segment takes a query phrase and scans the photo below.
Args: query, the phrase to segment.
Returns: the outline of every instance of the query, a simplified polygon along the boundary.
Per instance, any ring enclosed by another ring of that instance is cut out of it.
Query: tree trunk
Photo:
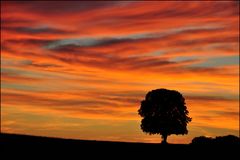
[[[165,134],[163,135],[162,136],[162,140],[163,138],[162,143],[163,144],[167,144],[167,136],[169,136]]]

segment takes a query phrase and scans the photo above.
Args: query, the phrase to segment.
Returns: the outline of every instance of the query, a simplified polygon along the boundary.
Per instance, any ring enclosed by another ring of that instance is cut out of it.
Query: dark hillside
[[[239,145],[206,145],[180,144],[167,144],[167,145],[148,143],[141,143],[119,142],[98,141],[65,139],[44,137],[22,135],[8,134],[1,134],[0,139],[1,151],[1,155],[6,156],[10,158],[11,156],[26,157],[33,155],[37,155],[39,157],[53,156],[56,157],[60,156],[77,157],[81,158],[86,157],[90,158],[97,157],[101,159],[104,158],[116,159],[129,157],[142,158],[155,158],[160,159],[164,157],[167,158],[189,158],[191,159],[195,157],[201,158],[214,157],[224,157],[232,159],[234,157],[239,157]]]

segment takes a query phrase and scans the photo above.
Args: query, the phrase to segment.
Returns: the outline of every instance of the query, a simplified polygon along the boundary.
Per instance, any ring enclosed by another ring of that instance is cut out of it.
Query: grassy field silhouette
[[[110,158],[110,159],[131,157],[140,158],[164,158],[190,158],[190,159],[198,157],[203,158],[210,158],[225,157],[230,159],[234,158],[239,157],[239,144],[231,145],[204,145],[182,144],[139,143],[125,142],[96,141],[92,140],[81,140],[67,139],[24,135],[1,133],[1,137],[0,141],[1,147],[1,155],[9,157],[17,155],[21,157],[27,157],[31,154],[45,157],[50,155],[53,156],[62,156],[75,157],[84,158],[82,157],[91,158],[97,157],[100,158]]]

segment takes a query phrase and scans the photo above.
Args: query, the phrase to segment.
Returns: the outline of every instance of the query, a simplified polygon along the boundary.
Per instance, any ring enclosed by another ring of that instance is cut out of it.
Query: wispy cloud
[[[183,3],[171,1],[167,2],[162,1],[150,2],[136,1],[100,2],[75,1],[69,2],[53,2],[41,1],[25,2],[3,1],[1,5],[1,89],[3,114],[2,119],[4,125],[3,131],[9,132],[54,135],[62,131],[60,136],[64,137],[92,139],[140,141],[151,142],[157,139],[157,137],[150,138],[143,134],[139,128],[140,118],[137,114],[140,102],[148,91],[157,88],[166,88],[178,90],[184,94],[193,121],[189,127],[190,133],[188,137],[180,139],[173,137],[171,141],[176,142],[180,141],[186,143],[190,141],[193,136],[204,134],[212,135],[218,132],[223,134],[227,133],[235,134],[239,123],[238,109],[239,91],[239,3],[235,1],[221,1],[187,2]],[[48,129],[37,130],[34,123],[40,123]],[[71,132],[67,133],[67,126],[78,126],[79,130],[71,128]],[[42,119],[46,118],[53,122],[50,126]],[[122,130],[131,130],[130,134],[126,135]],[[6,116],[13,113],[19,117]],[[107,130],[96,130],[96,128],[104,128]],[[80,138],[77,132],[84,134]],[[107,123],[99,123],[100,119]],[[59,127],[53,129],[54,124]],[[61,121],[57,115],[62,116]],[[137,134],[140,138],[134,138]]]

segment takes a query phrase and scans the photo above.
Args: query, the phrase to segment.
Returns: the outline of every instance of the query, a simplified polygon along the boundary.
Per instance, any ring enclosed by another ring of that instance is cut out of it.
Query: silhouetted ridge
[[[63,158],[64,155],[68,159],[112,159],[128,159],[126,158],[141,159],[143,158],[148,159],[155,159],[164,158],[169,159],[182,158],[186,159],[186,155],[191,159],[195,159],[197,154],[198,157],[203,159],[207,157],[210,158],[219,158],[236,159],[237,156],[239,156],[239,145],[206,145],[170,144],[166,145],[153,143],[141,143],[121,142],[117,142],[82,140],[65,139],[57,138],[43,137],[22,135],[10,134],[6,134],[0,133],[0,152],[1,158],[4,157],[3,159],[17,159],[24,159],[28,158],[33,160],[35,156],[42,159],[50,159],[50,155],[54,160],[57,157]],[[231,136],[227,136],[228,141],[231,141],[235,138]],[[223,144],[222,138],[216,138],[219,140]],[[194,142],[195,140],[199,138],[195,138]]]

